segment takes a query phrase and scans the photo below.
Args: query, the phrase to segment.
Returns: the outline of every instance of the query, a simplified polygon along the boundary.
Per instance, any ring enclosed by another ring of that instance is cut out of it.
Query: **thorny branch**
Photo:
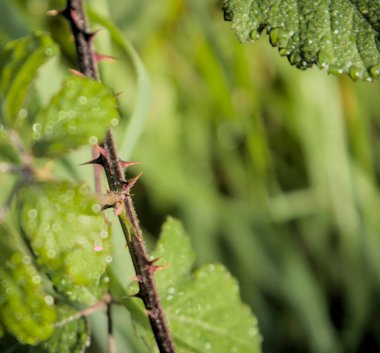
[[[117,212],[132,259],[139,285],[139,292],[135,295],[143,300],[160,353],[175,353],[176,351],[160,301],[154,279],[154,273],[160,268],[154,264],[156,260],[150,260],[146,250],[145,244],[139,224],[138,218],[134,208],[133,201],[129,193],[130,189],[136,180],[126,181],[123,171],[125,163],[119,159],[111,130],[109,130],[101,147],[98,148],[99,155],[92,163],[103,165],[111,192],[119,194],[122,200],[122,206],[117,208]],[[75,40],[75,44],[78,58],[78,64],[80,72],[89,77],[99,80],[99,76],[96,63],[96,54],[93,49],[92,42],[95,33],[89,31],[83,5],[82,0],[67,0],[67,8],[60,13],[69,21]]]

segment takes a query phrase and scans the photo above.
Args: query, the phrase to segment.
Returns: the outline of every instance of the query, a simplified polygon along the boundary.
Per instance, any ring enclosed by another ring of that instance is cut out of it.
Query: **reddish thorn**
[[[81,72],[77,70],[73,69],[70,68],[69,71],[73,74],[79,77],[85,77],[85,75]]]
[[[98,157],[94,159],[87,162],[85,162],[81,164],[80,163],[81,167],[83,165],[95,164],[103,166],[103,160],[102,155],[99,155]]]
[[[106,152],[104,148],[98,145],[96,145],[96,148],[101,156],[102,156],[106,159],[108,160],[108,157]]]
[[[119,59],[117,58],[109,55],[101,54],[95,52],[94,55],[95,61],[98,62],[104,61],[107,62],[113,62]]]
[[[120,159],[119,162],[120,167],[122,168],[126,168],[133,165],[141,164],[141,162],[134,162],[124,161]]]
[[[129,180],[124,186],[124,191],[125,193],[129,193],[129,192],[133,186],[134,186],[138,179],[142,176],[143,172],[140,172],[137,176],[132,179]]]
[[[169,265],[155,266],[157,265],[148,265],[147,267],[148,271],[151,271],[149,272],[154,273],[161,270],[166,269],[170,267]]]

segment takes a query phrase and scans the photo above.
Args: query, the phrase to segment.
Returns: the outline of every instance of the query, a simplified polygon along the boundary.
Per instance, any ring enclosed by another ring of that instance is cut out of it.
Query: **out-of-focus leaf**
[[[0,161],[5,161],[14,163],[18,163],[20,161],[18,152],[17,151],[14,146],[14,145],[11,140],[8,132],[4,129],[2,125],[0,123]]]
[[[0,352],[23,353],[84,353],[89,343],[90,338],[89,333],[89,328],[85,318],[79,318],[72,321],[62,323],[62,326],[55,327],[54,332],[48,340],[34,346],[22,344],[9,335],[0,340]],[[75,312],[67,307],[59,307],[59,319],[65,319],[70,317],[70,312],[72,316]]]
[[[115,98],[110,89],[98,82],[89,78],[73,76],[65,80],[60,91],[54,96],[49,104],[38,113],[33,126],[33,138],[35,142],[33,147],[34,153],[38,156],[57,156],[65,154],[71,149],[75,148],[88,143],[95,144],[104,137],[107,129],[118,124],[118,114]]]
[[[163,228],[154,256],[161,258],[158,264],[170,266],[156,274],[156,282],[162,302],[178,352],[185,353],[213,352],[218,353],[230,352],[243,353],[253,353],[260,352],[260,336],[258,332],[256,320],[248,308],[240,301],[238,284],[222,265],[206,265],[192,273],[190,273],[194,258],[190,243],[180,223],[173,219],[168,219]],[[132,317],[145,328],[149,326],[141,318],[142,305],[132,305],[130,308],[132,312]],[[148,344],[153,341],[146,331],[146,340]],[[137,290],[136,286],[131,286],[131,292]]]
[[[89,188],[85,185],[78,186],[65,182],[39,183],[25,187],[19,192],[20,214],[20,223],[27,241],[30,245],[40,267],[49,277],[59,293],[73,302],[89,305],[101,298],[104,293],[108,279],[105,275],[107,265],[111,262],[110,243],[107,223],[100,212],[100,206],[95,199],[89,193]]]
[[[124,38],[122,34],[114,24],[106,17],[90,8],[89,13],[90,18],[93,22],[97,23],[108,30],[112,40],[120,49],[126,57],[130,57],[137,77],[137,88],[134,109],[123,137],[123,143],[120,149],[119,154],[125,158],[129,158],[143,130],[150,106],[152,94],[151,82],[144,64],[132,44]]]
[[[16,238],[10,230],[4,225],[0,225],[0,316],[0,320],[1,324],[8,332],[16,337],[19,342],[33,345],[49,338],[53,331],[53,324],[56,319],[56,312],[53,297],[45,293],[42,284],[42,280],[40,275],[32,263],[32,259],[18,246]]]
[[[253,1],[249,0],[224,0],[224,7],[225,19],[232,20],[233,28],[241,41],[257,40],[265,28],[269,33],[271,44],[279,48],[280,55],[288,56],[290,63],[301,69],[305,69],[315,64],[319,67],[328,69],[328,73],[339,74],[346,73],[354,80],[362,79],[370,81],[380,75],[379,31],[380,27],[380,2],[369,0],[343,0],[337,1],[323,0],[315,1],[311,0],[299,1],[282,0],[278,1],[266,0]]]
[[[30,86],[36,75],[37,71],[48,59],[57,54],[58,49],[56,45],[48,35],[44,33],[39,32],[27,37],[7,43],[0,55],[0,85],[2,93],[4,97],[3,107],[4,121],[10,125],[14,125],[27,116],[27,111],[22,107],[29,90]]]
[[[87,346],[88,346],[90,338],[89,333],[89,328],[85,318],[80,318],[66,323],[61,327],[57,327],[50,339],[39,346],[31,349],[30,353],[81,353],[85,352]],[[60,317],[64,318],[68,316],[69,312],[66,308],[61,310]]]

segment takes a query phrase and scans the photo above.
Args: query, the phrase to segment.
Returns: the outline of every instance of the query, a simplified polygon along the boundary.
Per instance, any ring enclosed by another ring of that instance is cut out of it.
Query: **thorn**
[[[102,61],[109,62],[113,62],[120,59],[113,56],[108,55],[104,54],[96,53],[95,51],[94,56],[95,60],[97,63]]]
[[[52,9],[54,10],[50,10],[45,13],[49,16],[53,16],[52,17],[54,16],[63,15],[64,11],[65,10],[60,10]]]
[[[71,69],[70,67],[69,71],[73,74],[79,77],[85,77],[85,75],[81,72],[75,69]]]
[[[114,93],[113,96],[116,98],[122,95],[120,94],[123,94],[123,91],[119,91],[121,92]]]
[[[126,168],[133,165],[142,164],[141,162],[134,162],[124,161],[120,159],[119,160],[119,164],[121,168]]]
[[[124,192],[128,194],[131,189],[142,175],[143,173],[144,172],[140,172],[137,176],[132,179],[131,179],[127,182],[126,183],[124,186]]]
[[[98,34],[101,29],[98,29],[92,32],[84,32],[83,34],[85,38],[86,41],[90,43],[92,43],[94,39],[94,37]],[[96,60],[96,55],[97,55],[95,52],[94,56],[95,54],[95,58]]]
[[[131,298],[136,298],[143,299],[141,293],[140,289],[138,292],[129,296]]]
[[[103,205],[101,209],[103,211],[107,209],[112,208],[115,206],[113,205]]]
[[[103,157],[101,154],[96,158],[87,162],[85,162],[81,164],[80,165],[80,166],[84,165],[95,164],[103,166]]]
[[[152,273],[154,273],[161,270],[166,269],[171,267],[168,265],[148,265],[146,269]]]
[[[95,147],[98,151],[100,155],[104,157],[104,158],[108,160],[108,156],[107,153],[104,148],[99,145],[96,145]]]
[[[161,260],[161,257],[156,258],[151,260],[148,260],[148,264],[151,265],[153,265],[160,260]]]

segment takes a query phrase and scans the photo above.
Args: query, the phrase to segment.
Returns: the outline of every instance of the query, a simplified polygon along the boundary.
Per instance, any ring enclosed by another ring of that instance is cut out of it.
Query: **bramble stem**
[[[137,295],[144,303],[153,332],[160,352],[163,353],[174,353],[176,352],[163,309],[160,302],[154,279],[154,273],[157,269],[153,262],[149,259],[136,212],[134,208],[133,201],[129,193],[128,184],[121,167],[111,130],[108,130],[103,143],[105,154],[99,156],[101,163],[104,167],[110,190],[122,196],[123,202],[123,206],[118,215],[131,256],[139,284],[139,291]],[[79,69],[84,75],[99,80],[99,76],[92,44],[92,39],[94,34],[89,31],[83,5],[82,0],[67,0],[67,7],[62,13],[69,21],[75,40]]]

